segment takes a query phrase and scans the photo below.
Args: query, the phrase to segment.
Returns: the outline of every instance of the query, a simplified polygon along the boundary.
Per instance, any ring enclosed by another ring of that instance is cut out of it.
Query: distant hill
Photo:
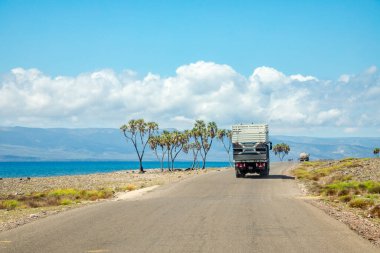
[[[0,127],[0,161],[55,161],[78,160],[137,160],[132,145],[128,144],[119,129],[101,128],[68,129],[60,128],[48,128]],[[286,136],[271,136],[271,140],[274,144],[282,142],[289,144],[291,148],[291,152],[285,159],[291,158],[297,159],[299,153],[306,152],[311,154],[311,159],[336,159],[346,157],[371,157],[373,148],[380,145],[380,138],[321,138]],[[227,160],[223,147],[218,141],[214,141],[213,147],[209,155],[209,161],[222,161]],[[145,160],[155,160],[155,157],[151,151],[147,150]],[[182,160],[191,159],[190,156],[183,155],[178,159]]]

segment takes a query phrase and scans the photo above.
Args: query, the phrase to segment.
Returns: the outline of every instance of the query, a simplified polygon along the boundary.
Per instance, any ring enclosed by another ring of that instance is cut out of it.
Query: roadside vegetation
[[[367,158],[363,159],[349,158],[337,161],[326,161],[304,162],[291,172],[300,180],[303,181],[305,185],[311,194],[319,197],[328,202],[351,210],[365,217],[378,219],[380,222],[380,160]]]
[[[0,198],[0,209],[13,210],[17,208],[21,209],[54,206],[66,205],[70,205],[76,203],[80,203],[84,201],[93,201],[102,199],[106,199],[110,198],[114,196],[114,191],[110,189],[86,190],[81,190],[70,188],[68,189],[56,189],[48,191],[42,192],[36,192],[30,193],[23,195],[12,195],[4,196]]]

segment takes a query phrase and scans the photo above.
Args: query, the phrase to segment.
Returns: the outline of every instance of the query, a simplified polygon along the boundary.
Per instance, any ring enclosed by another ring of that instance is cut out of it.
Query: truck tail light
[[[261,168],[265,167],[265,162],[260,163],[262,162],[258,163],[256,163],[256,167]]]
[[[238,163],[237,162],[236,167],[241,168],[245,168],[246,167],[245,163]]]

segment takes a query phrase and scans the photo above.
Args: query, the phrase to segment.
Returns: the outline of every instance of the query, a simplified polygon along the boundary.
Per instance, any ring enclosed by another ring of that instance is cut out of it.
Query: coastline
[[[0,161],[0,178],[13,178],[44,177],[69,176],[74,175],[78,176],[83,175],[103,173],[107,173],[138,170],[139,166],[139,161],[97,161],[87,160],[85,161]],[[161,167],[160,161],[144,161],[143,166],[146,171],[154,170]],[[229,162],[217,161],[207,161],[207,167],[211,167],[220,168],[229,166]],[[191,161],[176,161],[174,169],[186,169],[193,166]],[[164,162],[164,169],[167,170],[167,164]]]

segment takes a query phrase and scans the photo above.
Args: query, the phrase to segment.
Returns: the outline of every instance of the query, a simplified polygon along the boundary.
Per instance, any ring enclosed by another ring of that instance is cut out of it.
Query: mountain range
[[[78,129],[58,128],[37,128],[15,127],[0,127],[0,161],[62,161],[77,160],[81,161],[90,160],[100,160],[104,161],[111,160],[115,161],[136,160],[136,155],[132,145],[126,141],[119,129],[105,128],[82,128]],[[373,149],[380,146],[380,137],[374,137],[322,138],[298,136],[287,136],[275,135],[269,138],[275,144],[283,142],[289,145],[291,150],[286,159],[292,159],[296,160],[301,152],[305,152],[309,153],[312,160],[325,159],[337,159],[347,157],[369,157],[373,156]],[[222,144],[215,139],[213,145],[208,157],[208,161],[227,161],[228,159]],[[156,159],[152,151],[147,150],[144,160],[154,160]],[[190,155],[182,154],[178,160],[192,160]],[[276,161],[279,159],[272,154],[272,159]]]

